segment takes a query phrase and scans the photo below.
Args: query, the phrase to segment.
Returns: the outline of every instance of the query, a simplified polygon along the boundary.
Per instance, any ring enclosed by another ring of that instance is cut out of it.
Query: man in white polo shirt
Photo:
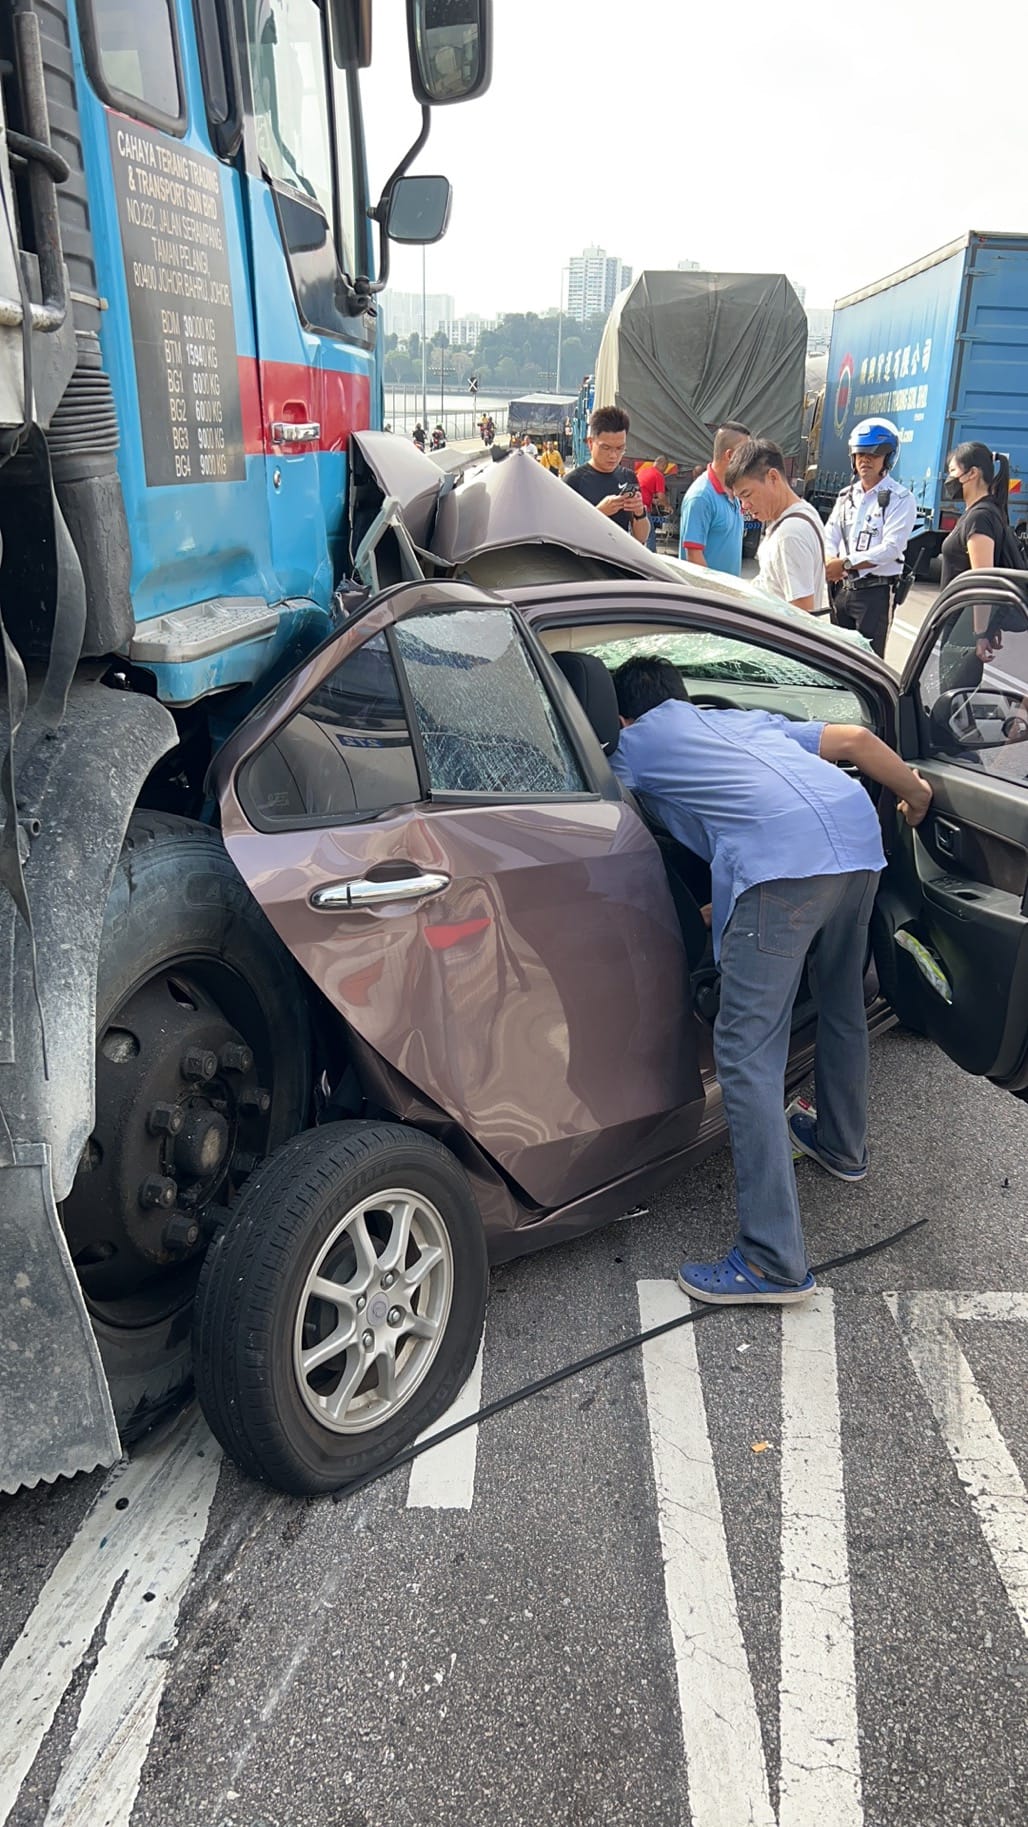
[[[735,493],[746,514],[763,522],[764,532],[758,552],[758,587],[798,608],[820,615],[828,612],[823,525],[815,509],[796,494],[787,480],[784,455],[772,441],[749,439],[737,448],[725,477],[726,484]]]

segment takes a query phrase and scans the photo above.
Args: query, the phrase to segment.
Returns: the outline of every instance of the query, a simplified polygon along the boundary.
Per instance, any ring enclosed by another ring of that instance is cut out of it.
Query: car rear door
[[[512,607],[465,585],[402,585],[324,647],[227,746],[218,777],[225,838],[235,864],[298,961],[397,1085],[411,1087],[450,1114],[540,1208],[562,1205],[687,1144],[701,1123],[704,1095],[691,1024],[686,1020],[686,968],[679,929],[656,846],[621,797],[591,731],[573,720],[547,662]]]
[[[1028,577],[1022,573],[972,572],[954,581],[942,594],[927,619],[904,674],[900,729],[900,750],[932,785],[933,803],[924,824],[912,830],[897,820],[875,912],[875,953],[884,989],[902,1021],[931,1037],[966,1071],[987,1076],[1017,1092],[1028,1082]]]

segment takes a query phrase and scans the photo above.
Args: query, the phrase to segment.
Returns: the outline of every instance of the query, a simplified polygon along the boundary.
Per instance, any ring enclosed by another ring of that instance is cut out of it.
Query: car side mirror
[[[469,100],[485,92],[491,78],[491,0],[407,0],[407,22],[412,88],[420,104],[431,107]]]
[[[930,732],[933,748],[947,752],[1000,748],[1028,738],[1028,710],[1020,694],[980,687],[955,689],[942,694],[932,706],[930,714]]]
[[[444,235],[448,223],[453,192],[449,181],[445,176],[416,175],[400,177],[394,182],[386,203],[385,232],[390,239],[399,243],[417,245],[436,243]]]

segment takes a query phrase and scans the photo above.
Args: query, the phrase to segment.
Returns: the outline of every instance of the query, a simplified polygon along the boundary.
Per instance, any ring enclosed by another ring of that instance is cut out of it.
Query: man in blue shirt
[[[751,435],[740,424],[728,422],[716,431],[712,460],[705,473],[694,481],[683,500],[680,521],[680,557],[690,562],[736,576],[741,575],[744,523],[742,508],[725,484],[725,473],[736,449]]]
[[[792,1155],[795,1146],[845,1182],[867,1175],[868,1036],[863,991],[868,925],[884,857],[876,808],[860,783],[830,763],[846,761],[893,792],[909,825],[921,823],[931,800],[931,788],[867,728],[795,721],[765,711],[706,710],[689,702],[678,668],[665,659],[640,657],[625,662],[614,674],[623,731],[611,766],[684,846],[711,863],[713,951],[721,966],[721,996],[714,1037],[715,1059],[735,1160],[738,1236],[728,1255],[716,1264],[683,1263],[678,1283],[692,1298],[717,1304],[786,1303],[804,1299],[815,1289],[804,1246]],[[817,1007],[816,1111],[795,1106],[782,1118],[791,1012],[805,965]]]

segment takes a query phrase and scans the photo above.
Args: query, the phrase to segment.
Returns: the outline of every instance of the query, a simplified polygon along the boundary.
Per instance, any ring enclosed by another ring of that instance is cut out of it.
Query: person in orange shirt
[[[636,466],[636,475],[643,501],[644,510],[650,521],[650,531],[646,541],[647,549],[656,551],[656,532],[654,522],[655,514],[665,514],[668,508],[665,479],[669,468],[668,459],[663,456],[658,456]]]

